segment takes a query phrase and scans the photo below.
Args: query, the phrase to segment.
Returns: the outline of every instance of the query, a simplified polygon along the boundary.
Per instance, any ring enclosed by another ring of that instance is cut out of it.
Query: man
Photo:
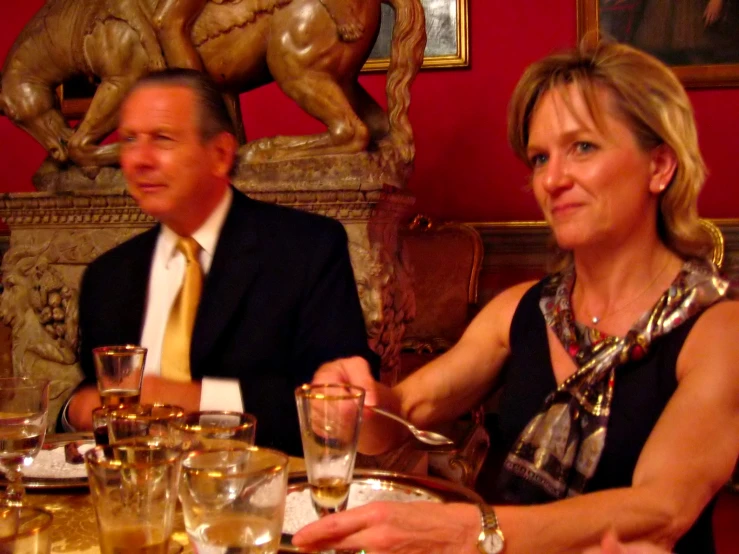
[[[68,406],[68,422],[77,429],[90,428],[90,412],[98,403],[91,349],[97,346],[128,343],[141,344],[149,349],[142,392],[142,403],[156,401],[184,406],[189,412],[201,409],[243,409],[257,416],[257,443],[299,455],[301,448],[293,388],[310,381],[314,372],[323,363],[346,356],[373,357],[366,344],[366,333],[348,254],[346,234],[339,222],[307,213],[251,200],[230,186],[229,179],[237,147],[228,115],[219,92],[205,74],[190,70],[169,70],[143,78],[127,96],[120,113],[121,164],[129,191],[142,210],[161,224],[100,256],[87,269],[82,281],[80,301],[81,364],[88,383],[74,394]],[[191,286],[190,275],[200,278],[200,295],[190,328],[191,337],[182,363],[172,363],[170,327]],[[200,250],[192,261],[179,249],[180,237],[192,237]],[[190,368],[183,378],[182,365]],[[199,261],[200,271],[191,273]]]

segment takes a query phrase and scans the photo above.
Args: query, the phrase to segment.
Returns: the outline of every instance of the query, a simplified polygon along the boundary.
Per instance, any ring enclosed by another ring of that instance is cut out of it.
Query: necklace
[[[670,258],[668,257],[667,261],[662,268],[644,289],[624,304],[612,310],[610,310],[599,316],[594,314],[590,317],[592,325],[597,325],[605,318],[622,311],[630,306],[647,293],[654,286],[670,264]]]

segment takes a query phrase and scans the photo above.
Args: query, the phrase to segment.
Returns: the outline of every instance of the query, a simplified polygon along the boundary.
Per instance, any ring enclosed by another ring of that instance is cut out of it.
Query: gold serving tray
[[[419,475],[410,475],[386,471],[370,469],[355,469],[352,485],[359,485],[368,487],[374,492],[372,500],[381,501],[383,491],[390,493],[394,499],[406,496],[405,500],[423,500],[435,502],[466,502],[479,503],[483,502],[482,498],[475,492],[458,484],[438,478]],[[307,473],[303,472],[290,473],[288,480],[288,494],[302,491],[308,487]],[[307,552],[291,545],[291,534],[283,533],[280,548],[280,553],[303,553]]]

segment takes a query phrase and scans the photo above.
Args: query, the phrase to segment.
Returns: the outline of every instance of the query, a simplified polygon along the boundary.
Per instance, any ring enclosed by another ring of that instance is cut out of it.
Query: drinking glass
[[[108,416],[111,408],[104,406],[93,409],[92,415],[93,429],[93,434],[96,445],[109,445],[108,428]]]
[[[49,394],[49,381],[44,379],[16,378],[0,378],[0,468],[5,474],[8,484],[4,504],[18,506],[22,505],[25,491],[22,481],[22,468],[31,464],[43,443],[47,427],[47,417]]]
[[[0,553],[19,554],[49,554],[51,550],[50,528],[53,518],[52,514],[45,510],[28,506],[16,507],[5,506],[0,508]]]
[[[102,405],[113,408],[133,405],[139,403],[147,349],[136,345],[122,345],[118,346],[104,346],[93,349],[93,357],[96,373],[97,383]]]
[[[273,450],[245,445],[241,447],[219,450],[195,450],[185,454],[183,461],[180,494],[186,531],[195,552],[205,553],[209,552],[243,554],[256,553],[273,554],[278,552],[282,530],[287,490],[288,458],[284,453]]]
[[[358,387],[339,384],[321,384],[319,385],[304,385],[296,389],[296,395],[305,463],[313,504],[319,516],[345,510],[357,452],[357,444],[364,402],[365,391]]]
[[[246,413],[231,411],[201,411],[188,414],[183,418],[172,423],[172,429],[185,450],[200,449],[221,449],[246,445],[250,446],[254,445],[257,420],[255,416]]]
[[[181,461],[180,449],[142,442],[131,444],[115,444],[107,446],[96,446],[85,453],[85,461],[93,504],[96,512],[102,554],[120,554],[133,552],[151,554],[167,554],[170,548],[177,498],[177,490]]]
[[[112,409],[108,413],[108,438],[110,444],[137,438],[145,438],[156,439],[161,444],[166,443],[172,445],[180,443],[172,432],[172,423],[184,419],[185,413],[184,408],[178,406],[165,404],[143,404]]]

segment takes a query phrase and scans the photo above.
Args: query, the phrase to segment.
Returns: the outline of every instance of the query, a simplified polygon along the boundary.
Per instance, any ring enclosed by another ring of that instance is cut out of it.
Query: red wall
[[[414,85],[411,113],[418,145],[416,168],[410,187],[417,197],[419,210],[441,217],[469,220],[503,220],[537,218],[538,212],[530,194],[525,191],[526,169],[511,154],[505,140],[505,114],[508,97],[523,68],[533,60],[554,50],[576,44],[575,0],[555,0],[535,3],[495,0],[470,0],[471,67],[467,69],[423,71]],[[734,171],[730,161],[736,158],[736,131],[739,127],[739,89],[691,91],[698,121],[703,151],[711,174],[701,201],[701,214],[712,217],[739,217]],[[272,85],[241,96],[249,138],[275,134],[313,132],[322,129]],[[30,179],[45,154],[35,141],[0,116],[0,191],[33,191]],[[44,0],[26,0],[4,10],[4,17],[0,23],[0,55],[2,59],[24,24],[42,4]],[[362,78],[365,85],[377,98],[383,96],[384,76],[369,75]]]

